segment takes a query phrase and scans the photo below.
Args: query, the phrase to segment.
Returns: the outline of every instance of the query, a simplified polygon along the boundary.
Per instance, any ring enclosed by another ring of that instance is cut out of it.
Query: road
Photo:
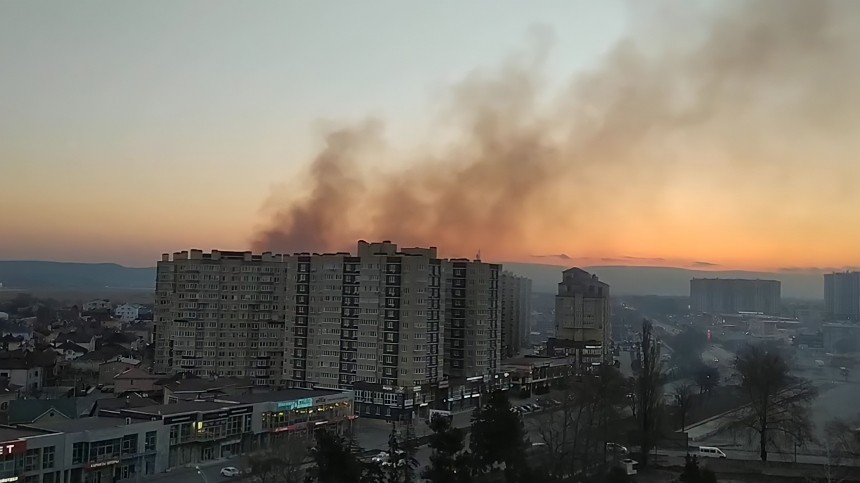
[[[175,469],[169,472],[145,477],[144,480],[148,483],[152,482],[163,483],[217,483],[234,480],[236,479],[220,476],[220,471],[223,467],[232,466],[239,468],[242,465],[239,456],[228,459],[215,461],[208,464],[200,465],[200,474],[193,468],[181,468]],[[125,481],[133,482],[138,480],[130,479]]]

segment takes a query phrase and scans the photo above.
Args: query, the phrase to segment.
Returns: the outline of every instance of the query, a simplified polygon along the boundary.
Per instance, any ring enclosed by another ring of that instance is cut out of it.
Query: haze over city
[[[827,270],[860,265],[858,195],[853,185],[860,171],[857,140],[860,25],[854,21],[860,5],[849,1],[661,2],[423,3],[415,6],[386,1],[341,5],[335,13],[320,3],[258,2],[250,4],[190,2],[3,3],[0,7],[0,154],[2,169],[0,258],[117,262],[134,266],[151,266],[160,253],[192,247],[292,251],[348,250],[359,239],[391,239],[402,245],[438,246],[444,256],[472,256],[480,250],[485,259],[733,269]]]

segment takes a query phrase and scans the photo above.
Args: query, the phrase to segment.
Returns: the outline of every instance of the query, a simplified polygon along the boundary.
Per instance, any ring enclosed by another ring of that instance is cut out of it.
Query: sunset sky
[[[348,248],[358,238],[388,238],[408,244],[438,245],[445,255],[471,256],[480,249],[487,259],[566,263],[663,265],[731,269],[832,268],[860,265],[860,93],[860,33],[856,3],[760,1],[753,8],[740,2],[654,2],[646,11],[625,1],[403,1],[321,2],[277,1],[105,1],[77,2],[1,2],[0,15],[0,258],[123,263],[132,266],[152,266],[161,253],[191,248],[305,250]],[[323,185],[309,170],[338,182]]]

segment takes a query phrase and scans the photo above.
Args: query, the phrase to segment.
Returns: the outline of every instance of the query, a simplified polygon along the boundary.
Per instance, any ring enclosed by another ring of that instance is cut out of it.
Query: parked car
[[[540,405],[533,403],[529,406],[535,411],[539,411],[543,408]]]
[[[223,476],[228,477],[233,477],[240,476],[241,473],[239,469],[235,467],[229,466],[228,467],[224,467],[220,470],[220,474]]]

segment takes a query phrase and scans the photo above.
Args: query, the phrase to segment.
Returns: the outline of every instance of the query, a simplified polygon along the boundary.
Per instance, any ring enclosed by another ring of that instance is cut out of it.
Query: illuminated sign
[[[285,401],[277,403],[277,409],[282,410],[291,410],[307,408],[313,406],[313,398],[305,398],[292,401]]]
[[[17,455],[26,453],[27,448],[26,441],[21,440],[15,441],[7,442],[0,444],[0,456],[13,455]]]
[[[0,478],[0,483],[10,483],[18,481],[19,477],[17,476],[11,476],[13,477]]]
[[[115,459],[113,460],[109,460],[98,462],[92,463],[88,465],[87,464],[87,468],[92,469],[96,469],[120,463],[118,462],[120,461]]]

